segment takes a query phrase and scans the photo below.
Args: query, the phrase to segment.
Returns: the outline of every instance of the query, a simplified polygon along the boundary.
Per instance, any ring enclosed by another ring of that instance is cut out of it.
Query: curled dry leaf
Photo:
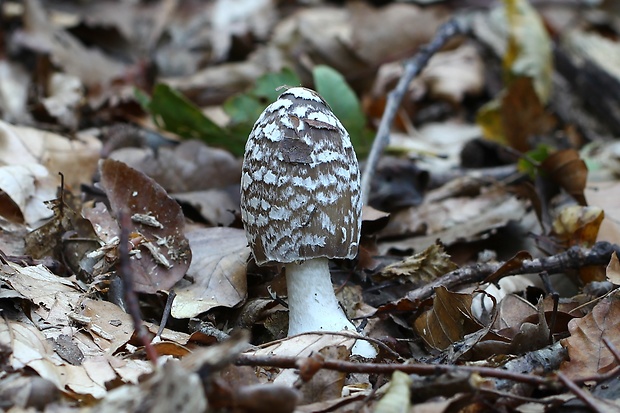
[[[194,253],[192,262],[187,272],[188,278],[192,279],[191,283],[180,283],[175,290],[177,295],[173,303],[171,313],[174,318],[190,318],[218,306],[233,307],[240,303],[247,295],[246,265],[250,252],[244,230],[220,227],[198,229],[187,233],[191,248]]]
[[[620,336],[618,332],[620,328],[620,301],[617,297],[613,296],[599,301],[588,315],[582,318],[574,319],[569,322],[570,337],[562,340],[562,345],[568,350],[569,360],[561,364],[560,370],[572,380],[604,374],[620,364],[602,340],[606,338],[616,349],[620,348]]]
[[[568,193],[581,205],[587,205],[584,194],[587,181],[588,169],[585,162],[576,150],[572,149],[568,149],[555,152],[548,156],[541,164],[541,169],[548,174],[555,183],[561,187]]]
[[[568,247],[575,245],[586,247],[591,247],[596,241],[598,234],[599,228],[604,218],[604,211],[598,207],[570,206],[561,210],[560,213],[553,223],[553,235],[563,244]],[[579,268],[579,277],[584,284],[594,281],[603,281],[605,277],[605,273],[601,267],[594,266]]]
[[[128,231],[141,239],[137,248],[138,252],[130,255],[131,268],[134,274],[134,287],[138,292],[151,293],[169,289],[184,276],[191,262],[191,253],[188,242],[184,234],[184,217],[180,206],[154,180],[118,161],[107,159],[100,162],[101,185],[109,200],[112,211],[117,217],[123,212],[132,217]]]
[[[457,269],[457,265],[450,260],[450,256],[446,253],[443,246],[437,242],[421,252],[409,257],[404,260],[387,266],[375,277],[385,279],[395,279],[402,283],[408,281],[414,283],[421,283],[428,282],[437,278],[450,271]]]
[[[35,226],[45,219],[49,218],[53,213],[45,206],[45,201],[55,198],[56,180],[50,177],[48,172],[43,166],[36,164],[26,164],[24,165],[8,165],[0,167],[0,198],[1,202],[0,215],[15,222],[22,222],[30,226]]]
[[[434,290],[436,294],[432,308],[420,316],[414,323],[414,328],[427,344],[433,348],[443,350],[447,348],[453,343],[462,339],[468,334],[478,331],[483,328],[471,312],[472,300],[473,298],[471,294],[450,292],[444,287],[439,287]]]
[[[574,205],[563,208],[553,223],[553,234],[567,247],[575,245],[586,247],[590,247],[596,242],[598,231],[605,214],[601,208],[597,207],[585,207]]]
[[[408,374],[398,371],[394,371],[386,392],[376,406],[374,412],[379,413],[408,412],[411,406],[411,386],[413,382],[411,378]]]

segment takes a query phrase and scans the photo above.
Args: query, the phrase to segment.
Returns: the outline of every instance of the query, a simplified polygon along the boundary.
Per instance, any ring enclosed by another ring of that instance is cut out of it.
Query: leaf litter
[[[619,50],[620,20],[612,13],[603,15],[604,24],[570,3],[540,7],[525,0],[506,0],[467,14],[456,4],[440,2],[422,7],[412,2],[293,5],[269,1],[249,2],[236,13],[228,0],[199,4],[183,2],[76,3],[4,2],[0,10],[0,296],[1,409],[39,411],[200,411],[273,412],[356,411],[484,411],[489,405],[506,412],[576,407],[611,412],[618,404],[618,253],[615,205],[618,171],[613,142],[620,132],[620,114],[612,104],[620,79],[612,62]],[[317,89],[346,127],[366,171],[374,171],[373,151],[388,146],[371,184],[370,203],[386,213],[365,207],[360,256],[355,261],[331,261],[332,280],[341,303],[379,353],[374,360],[355,359],[350,350],[359,332],[314,332],[286,338],[287,301],[281,268],[254,265],[239,218],[240,157],[255,119],[280,93],[279,87],[302,85]],[[394,118],[387,144],[381,141],[381,120]],[[418,76],[401,90],[396,83],[414,67]],[[415,58],[423,56],[429,65],[417,67]],[[606,2],[591,7],[605,12]],[[126,289],[127,272],[135,280]],[[566,12],[576,24],[566,26]]]

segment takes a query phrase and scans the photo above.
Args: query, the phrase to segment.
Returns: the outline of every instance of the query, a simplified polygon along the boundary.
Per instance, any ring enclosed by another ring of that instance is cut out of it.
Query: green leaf
[[[274,102],[283,91],[279,88],[283,86],[294,87],[301,85],[301,81],[295,72],[289,68],[284,68],[283,70],[277,73],[269,73],[259,78],[254,89],[249,94],[266,99],[268,103]]]
[[[539,172],[539,167],[542,162],[549,157],[550,153],[554,150],[551,146],[544,144],[539,144],[536,148],[532,150],[527,152],[524,157],[520,158],[518,162],[518,170],[528,174],[533,180]]]
[[[343,76],[333,68],[323,65],[319,65],[314,68],[313,73],[313,77],[316,90],[325,100],[350,134],[352,142],[359,156],[368,152],[373,134],[366,127],[366,118],[362,110],[361,105],[355,93],[349,86]]]
[[[156,84],[150,101],[141,96],[140,103],[144,104],[154,121],[160,128],[174,133],[184,138],[191,138],[200,139],[213,146],[218,146],[226,149],[237,155],[243,154],[245,141],[237,138],[229,133],[203,114],[201,110],[177,91],[164,84]]]
[[[278,98],[283,90],[276,90],[283,86],[293,86],[301,84],[299,77],[291,69],[285,68],[281,72],[275,73],[269,73],[262,76],[256,81],[256,85],[248,92],[231,97],[224,103],[223,108],[226,113],[230,118],[230,122],[228,130],[231,135],[237,140],[245,142],[252,129],[255,122],[266,107]]]

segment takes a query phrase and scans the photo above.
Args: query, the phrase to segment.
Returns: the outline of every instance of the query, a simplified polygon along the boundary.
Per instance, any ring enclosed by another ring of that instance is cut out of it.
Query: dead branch
[[[620,246],[603,241],[597,243],[590,249],[574,246],[562,253],[547,257],[523,261],[521,266],[507,271],[503,276],[522,274],[533,274],[545,271],[551,274],[560,273],[570,269],[579,269],[587,266],[602,265],[607,265],[613,252],[620,253]],[[437,279],[421,287],[411,291],[407,295],[407,299],[414,301],[421,301],[432,296],[436,287],[443,286],[449,289],[465,284],[481,282],[505,264],[501,262],[494,263],[477,264],[469,267],[465,267],[448,273]]]
[[[358,363],[340,360],[324,359],[320,361],[322,369],[331,370],[347,373],[390,374],[397,370],[409,374],[416,374],[424,376],[446,373],[477,374],[484,377],[490,377],[537,385],[544,385],[554,383],[549,379],[531,374],[526,374],[504,370],[500,368],[466,366],[425,364],[421,363],[401,364]],[[317,362],[317,358],[303,357],[271,356],[261,356],[242,354],[237,359],[235,364],[241,366],[264,366],[282,368],[297,368],[307,362]]]
[[[458,35],[468,32],[468,25],[466,20],[462,18],[453,18],[440,26],[435,36],[430,43],[422,47],[416,55],[406,61],[404,72],[397,85],[388,95],[386,106],[372,147],[370,152],[362,175],[361,186],[363,203],[366,205],[368,202],[372,177],[373,177],[380,157],[389,143],[390,137],[390,131],[402,100],[410,83],[426,66],[433,55],[439,51],[449,40]]]

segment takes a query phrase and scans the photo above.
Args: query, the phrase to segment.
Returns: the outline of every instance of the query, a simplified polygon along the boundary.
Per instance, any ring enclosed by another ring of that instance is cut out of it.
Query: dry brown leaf
[[[187,140],[174,147],[167,147],[159,148],[156,153],[151,149],[125,148],[114,151],[110,154],[110,158],[118,160],[146,174],[171,193],[199,191],[215,188],[225,188],[230,185],[235,185],[240,182],[241,172],[240,161],[227,151],[222,149],[209,147],[204,143],[197,140]]]
[[[567,247],[575,245],[586,247],[591,247],[596,241],[600,225],[604,218],[604,211],[597,207],[569,206],[560,210],[560,213],[553,223],[553,228],[552,235]],[[579,269],[579,276],[582,282],[586,284],[592,281],[603,281],[605,276],[601,267],[594,266],[590,267],[584,267]]]
[[[145,379],[135,386],[127,385],[118,387],[110,392],[106,398],[92,408],[91,412],[96,413],[140,411],[149,412],[202,412],[206,410],[207,403],[200,378],[197,374],[185,369],[178,360],[170,359],[150,377]]]
[[[401,249],[412,248],[417,251],[425,249],[439,239],[443,244],[448,246],[459,241],[472,241],[486,238],[492,230],[506,225],[510,221],[520,221],[526,213],[525,202],[508,193],[504,189],[497,187],[485,192],[476,198],[464,197],[454,197],[433,201],[425,201],[422,205],[414,207],[392,214],[390,222],[383,232],[379,233],[381,237],[391,237],[420,233],[423,228],[423,234],[408,239],[396,241],[383,241],[379,243],[380,252],[384,253],[391,248]]]
[[[554,119],[549,116],[535,91],[532,79],[527,77],[519,77],[512,81],[497,99],[490,102],[481,108],[479,112],[477,122],[482,127],[485,138],[500,142],[520,151],[525,152],[530,149],[529,139],[533,136],[548,133],[554,125]]]
[[[613,296],[601,300],[597,303],[589,314],[582,318],[572,320],[568,323],[570,336],[562,341],[562,345],[568,350],[569,360],[561,364],[560,370],[574,381],[582,378],[591,377],[606,373],[620,364],[615,358],[603,341],[605,337],[616,349],[620,347],[620,301],[617,297]]]
[[[142,173],[129,167],[121,162],[108,159],[100,161],[101,185],[109,199],[111,208],[117,218],[123,212],[132,217],[128,231],[142,238],[138,245],[139,254],[130,254],[130,261],[136,291],[150,293],[169,289],[184,276],[191,262],[191,251],[184,233],[185,218],[179,205],[154,181]]]
[[[134,331],[134,327],[130,316],[118,306],[110,302],[90,299],[85,299],[81,304],[82,306],[81,315],[88,318],[87,323],[85,327],[92,337],[93,341],[103,350],[108,354],[112,354],[120,347],[125,345],[131,338]]]
[[[555,152],[548,156],[541,164],[541,169],[547,173],[551,178],[555,182],[576,200],[579,204],[583,206],[587,205],[584,194],[587,181],[588,169],[584,161],[576,150],[572,149],[567,149]]]
[[[458,104],[468,95],[479,95],[484,88],[484,68],[482,60],[476,48],[471,44],[466,43],[456,49],[438,53],[432,57],[424,71],[412,83],[412,88],[426,88],[432,99],[444,99],[454,104]],[[422,92],[412,92],[419,96]]]
[[[613,252],[609,263],[606,269],[606,277],[608,281],[616,285],[620,285],[620,262],[618,259],[616,252]]]
[[[192,281],[182,281],[175,287],[176,297],[172,306],[172,316],[176,318],[190,318],[219,306],[234,307],[247,297],[246,267],[250,252],[244,230],[219,227],[217,228],[202,228],[191,231],[186,234],[191,248],[194,253],[187,275]]]
[[[172,194],[174,198],[183,203],[187,203],[196,209],[208,223],[214,226],[221,226],[228,227],[235,219],[234,211],[238,209],[238,204],[234,202],[229,192],[219,189],[211,189],[209,190],[181,193],[176,193]]]
[[[443,350],[447,348],[452,344],[462,339],[468,334],[476,332],[484,327],[477,322],[471,311],[472,302],[473,298],[471,294],[465,293],[458,293],[450,292],[443,286],[435,289],[435,296],[432,309],[427,311],[414,321],[414,326],[415,330],[429,346],[436,349]]]
[[[402,283],[408,281],[414,283],[420,283],[429,282],[445,274],[458,268],[456,264],[451,261],[449,256],[440,243],[437,242],[423,251],[409,257],[404,260],[387,266],[375,277],[379,279],[395,279]]]
[[[321,369],[307,382],[300,388],[303,396],[302,403],[309,403],[321,400],[335,399],[340,397],[346,378],[346,373]],[[350,354],[350,350],[343,346],[328,346],[317,352],[326,359],[335,360],[347,360]]]

